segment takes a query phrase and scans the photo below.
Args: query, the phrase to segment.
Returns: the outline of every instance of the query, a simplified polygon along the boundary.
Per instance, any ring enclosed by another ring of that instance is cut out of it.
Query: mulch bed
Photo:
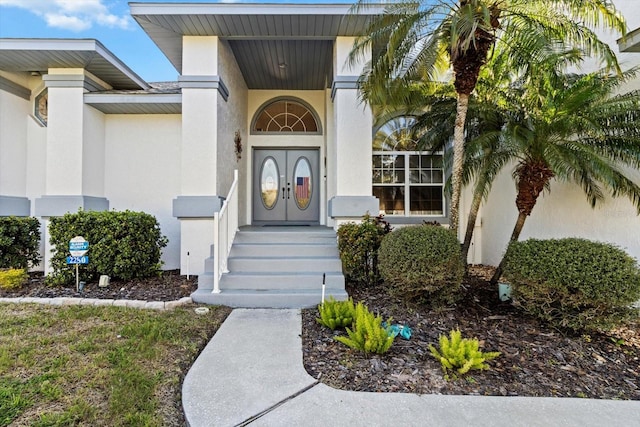
[[[310,374],[326,384],[339,389],[376,392],[400,392],[426,394],[575,397],[640,400],[640,324],[635,323],[610,333],[570,336],[543,325],[519,311],[512,304],[499,301],[496,289],[487,283],[493,269],[485,267],[473,267],[469,278],[464,282],[464,298],[452,309],[436,311],[414,304],[407,304],[389,294],[384,286],[368,287],[350,287],[349,293],[355,301],[363,301],[374,312],[412,329],[411,340],[396,338],[391,350],[383,355],[366,356],[334,340],[337,333],[316,323],[317,309],[303,310],[303,346],[304,366]],[[159,277],[125,282],[113,281],[108,288],[99,288],[97,283],[88,283],[82,293],[77,293],[74,287],[48,287],[41,274],[32,274],[28,285],[17,291],[0,290],[0,297],[32,296],[37,297],[72,297],[169,301],[188,296],[197,289],[197,277],[188,280],[177,271],[166,271]],[[490,362],[490,370],[474,371],[456,380],[446,380],[439,364],[429,353],[429,344],[437,344],[439,336],[457,328],[462,331],[463,337],[480,339],[483,351],[500,351],[501,356]]]
[[[452,309],[433,311],[419,305],[408,305],[388,294],[384,286],[348,289],[355,302],[362,301],[374,312],[412,329],[412,337],[408,340],[397,337],[390,351],[383,355],[366,356],[336,341],[334,337],[340,333],[321,326],[316,321],[317,309],[303,310],[303,350],[305,367],[310,374],[326,384],[339,389],[375,392],[399,392],[429,394],[575,397],[640,400],[640,336],[637,323],[607,334],[570,336],[543,325],[519,311],[512,304],[499,301],[496,289],[487,282],[493,270],[485,267],[474,267],[464,285],[464,298]],[[437,344],[439,336],[457,328],[461,330],[463,337],[478,338],[484,351],[499,351],[502,355],[491,361],[489,370],[472,372],[456,380],[447,380],[438,362],[430,355],[429,344]]]
[[[151,301],[171,301],[190,296],[197,288],[197,276],[190,276],[189,280],[179,274],[179,270],[165,271],[157,277],[124,281],[112,281],[108,287],[100,288],[97,282],[90,282],[85,285],[82,292],[76,292],[75,285],[69,286],[46,286],[42,273],[31,273],[29,283],[20,289],[11,291],[0,289],[0,297],[38,297],[42,298],[65,297],[108,299],[121,299]]]

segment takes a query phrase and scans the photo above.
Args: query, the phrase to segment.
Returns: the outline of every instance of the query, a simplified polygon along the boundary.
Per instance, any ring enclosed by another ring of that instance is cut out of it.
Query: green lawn
[[[81,425],[104,426],[162,426],[183,425],[180,397],[181,382],[189,367],[229,313],[228,308],[212,308],[206,316],[194,314],[194,306],[181,307],[171,311],[140,310],[117,307],[74,306],[58,307],[35,305],[0,304],[0,425],[61,426]]]

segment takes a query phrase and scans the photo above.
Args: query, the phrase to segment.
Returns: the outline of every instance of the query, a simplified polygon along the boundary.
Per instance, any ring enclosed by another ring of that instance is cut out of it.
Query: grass
[[[0,426],[72,426],[81,425],[104,426],[171,426],[184,424],[180,399],[181,382],[189,367],[228,314],[230,309],[214,306],[207,315],[195,315],[192,305],[168,311],[140,310],[117,307],[74,306],[62,307],[31,305],[0,304]]]

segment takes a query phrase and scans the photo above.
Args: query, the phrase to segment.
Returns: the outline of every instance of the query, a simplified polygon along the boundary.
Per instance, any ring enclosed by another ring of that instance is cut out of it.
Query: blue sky
[[[97,39],[142,78],[148,82],[177,80],[178,72],[170,63],[129,14],[128,0],[0,0],[0,38],[64,38]],[[346,0],[316,0],[312,1],[280,0],[257,0],[241,3],[353,3]],[[216,3],[211,0],[168,0],[173,3]],[[141,3],[152,2],[162,2],[162,0],[137,0]]]

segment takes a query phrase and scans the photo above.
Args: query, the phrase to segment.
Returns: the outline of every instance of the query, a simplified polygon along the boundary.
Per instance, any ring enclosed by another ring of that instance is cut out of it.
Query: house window
[[[419,151],[416,142],[410,132],[410,128],[414,121],[412,117],[398,117],[386,123],[375,134],[373,144],[373,193],[380,201],[380,212],[386,215],[413,216],[444,216],[444,176],[443,159],[441,153],[429,153]]]
[[[301,101],[289,99],[277,99],[263,105],[253,120],[252,133],[309,133],[320,134],[319,120],[312,108]]]
[[[47,126],[48,114],[48,90],[46,89],[36,96],[34,106],[34,115],[43,125]]]

